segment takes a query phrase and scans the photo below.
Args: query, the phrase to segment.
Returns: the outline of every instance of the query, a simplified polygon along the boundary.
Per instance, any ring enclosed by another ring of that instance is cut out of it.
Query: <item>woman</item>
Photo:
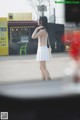
[[[42,16],[42,18],[41,16],[38,23],[39,27],[37,27],[34,31],[32,35],[32,39],[34,39],[38,38],[38,42],[37,57],[37,61],[41,62],[40,63],[40,68],[42,76],[43,81],[44,80],[48,79],[46,80],[51,80],[50,74],[49,73],[46,67],[46,62],[49,58],[49,51],[47,47],[48,32],[48,28],[47,17],[46,16]]]

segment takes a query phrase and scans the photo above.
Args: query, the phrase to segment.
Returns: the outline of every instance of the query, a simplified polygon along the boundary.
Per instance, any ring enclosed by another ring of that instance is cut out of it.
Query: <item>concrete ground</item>
[[[39,80],[41,80],[41,75],[39,67],[39,63],[37,61],[36,63],[35,57],[36,59],[36,55],[29,55],[23,56],[23,55],[21,56],[0,56],[0,83],[10,82],[21,81]],[[50,73],[52,80],[57,79],[55,78],[65,77],[65,71],[67,66],[69,65],[70,59],[66,53],[55,53],[52,55],[52,59],[50,59],[47,63],[47,67]]]

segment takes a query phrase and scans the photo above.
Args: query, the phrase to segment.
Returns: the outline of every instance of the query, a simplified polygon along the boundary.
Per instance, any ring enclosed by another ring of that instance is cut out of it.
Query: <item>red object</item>
[[[70,49],[69,53],[71,57],[74,57],[72,58],[76,60],[80,59],[80,31],[73,31],[75,32],[70,32],[65,34],[62,38],[62,39],[64,43],[69,42],[70,44]]]

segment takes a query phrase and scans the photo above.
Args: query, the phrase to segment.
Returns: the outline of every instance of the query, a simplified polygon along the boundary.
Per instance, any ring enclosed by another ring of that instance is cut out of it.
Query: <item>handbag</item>
[[[47,41],[48,45],[49,55],[50,58],[52,58],[52,54],[51,53],[52,49],[50,44],[49,37],[48,37]]]

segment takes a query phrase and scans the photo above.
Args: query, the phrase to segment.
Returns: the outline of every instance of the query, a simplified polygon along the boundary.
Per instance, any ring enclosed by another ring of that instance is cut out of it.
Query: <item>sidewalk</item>
[[[36,59],[36,55],[28,55],[26,56],[1,56],[0,59],[0,80],[1,84],[3,82],[20,81],[35,80],[41,80],[41,74],[39,68],[39,64],[40,63],[36,62],[35,57]],[[56,78],[65,76],[65,68],[68,66],[70,59],[67,55],[68,54],[62,53],[56,53],[58,54],[53,54],[53,58],[47,62],[47,67],[50,73],[52,80],[54,80]]]

